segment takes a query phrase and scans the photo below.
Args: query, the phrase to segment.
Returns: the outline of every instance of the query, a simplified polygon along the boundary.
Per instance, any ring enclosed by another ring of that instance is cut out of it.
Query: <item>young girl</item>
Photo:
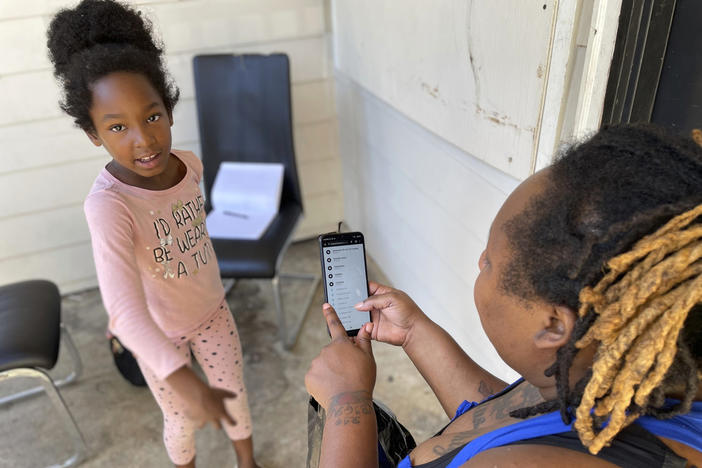
[[[452,421],[434,437],[416,447],[399,466],[416,468],[507,466],[564,467],[671,467],[702,466],[702,169],[702,149],[688,139],[675,137],[648,126],[624,126],[604,129],[588,141],[567,151],[554,165],[528,178],[509,196],[493,222],[474,289],[475,304],[485,332],[504,361],[524,377],[509,386],[474,363],[445,331],[429,320],[404,292],[371,283],[371,296],[356,308],[372,312],[372,321],[361,330],[356,343],[349,342],[332,308],[325,304],[325,313],[333,340],[312,363],[305,380],[308,390],[327,411],[320,467],[378,466],[375,420],[370,404],[375,377],[370,338],[401,346],[430,385]]]
[[[235,324],[227,305],[215,255],[206,230],[203,197],[199,189],[203,166],[193,153],[171,149],[171,129],[178,90],[168,78],[162,60],[163,49],[153,40],[150,23],[129,7],[110,0],[84,0],[74,8],[60,11],[51,22],[48,33],[48,45],[56,76],[64,88],[63,108],[96,146],[103,146],[113,158],[99,174],[84,204],[92,240],[94,256],[103,302],[109,315],[109,328],[134,354],[165,419],[163,438],[169,457],[176,466],[195,466],[194,430],[208,422],[219,428],[221,423],[234,445],[240,468],[255,467],[251,438],[252,428],[242,372],[242,351]],[[192,353],[207,376],[209,385],[200,380],[190,368]]]

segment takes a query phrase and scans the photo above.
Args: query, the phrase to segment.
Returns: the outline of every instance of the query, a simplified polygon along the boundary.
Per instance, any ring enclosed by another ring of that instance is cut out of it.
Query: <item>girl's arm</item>
[[[200,427],[208,423],[212,424],[220,430],[222,419],[232,425],[237,424],[227,411],[224,405],[224,400],[228,398],[236,398],[236,393],[210,387],[204,382],[187,366],[183,366],[168,376],[165,380],[177,394],[187,402],[187,415]]]
[[[479,401],[505,387],[507,384],[481,367],[470,358],[447,332],[428,318],[406,293],[374,282],[369,282],[371,296],[355,307],[359,310],[370,310],[374,326],[372,334],[373,339],[396,345],[402,346],[405,351],[432,389],[449,417],[453,417],[459,405],[465,400]]]
[[[320,468],[378,467],[376,418],[372,403],[372,392],[374,387],[376,371],[370,340],[370,335],[373,325],[369,323],[363,326],[354,341],[349,339],[334,310],[329,304],[324,304],[324,312],[332,340],[312,362],[304,380],[308,391],[326,410],[326,420],[323,432],[320,460]]]
[[[149,313],[140,273],[138,269],[133,238],[133,221],[129,210],[117,196],[108,192],[96,192],[87,198],[84,206],[86,217],[90,231],[93,254],[102,300],[109,317],[109,330],[136,356],[154,372],[158,379],[163,380],[170,374],[190,361],[184,353],[180,353],[154,321]]]

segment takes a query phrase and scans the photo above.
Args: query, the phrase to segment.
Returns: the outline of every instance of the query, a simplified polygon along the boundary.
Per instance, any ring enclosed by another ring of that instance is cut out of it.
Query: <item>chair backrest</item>
[[[221,162],[228,161],[255,162],[281,162],[285,167],[281,206],[292,203],[302,206],[302,198],[298,179],[293,141],[289,62],[286,54],[252,55],[215,54],[195,56],[193,61],[195,86],[206,195],[209,201],[213,183]]]

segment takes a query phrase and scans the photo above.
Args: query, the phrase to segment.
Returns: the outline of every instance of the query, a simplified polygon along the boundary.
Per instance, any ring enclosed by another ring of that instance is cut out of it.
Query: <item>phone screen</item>
[[[364,239],[360,231],[351,233],[329,234],[320,236],[321,259],[325,284],[325,298],[334,308],[344,327],[350,335],[355,335],[362,325],[370,321],[370,314],[356,310],[353,306],[368,297],[368,286],[365,257]]]

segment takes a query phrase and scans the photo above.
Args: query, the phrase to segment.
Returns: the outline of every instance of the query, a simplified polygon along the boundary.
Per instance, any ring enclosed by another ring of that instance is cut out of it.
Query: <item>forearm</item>
[[[414,324],[403,347],[406,353],[434,392],[447,415],[453,417],[457,408],[464,400],[479,401],[508,385],[481,367],[470,358],[447,332],[428,318],[425,317]]]
[[[323,434],[320,461],[320,468],[370,467],[378,467],[377,438],[377,428],[375,414],[372,402],[372,397],[367,391],[358,391],[356,392],[345,392],[335,396],[331,400],[326,411],[326,420]]]

